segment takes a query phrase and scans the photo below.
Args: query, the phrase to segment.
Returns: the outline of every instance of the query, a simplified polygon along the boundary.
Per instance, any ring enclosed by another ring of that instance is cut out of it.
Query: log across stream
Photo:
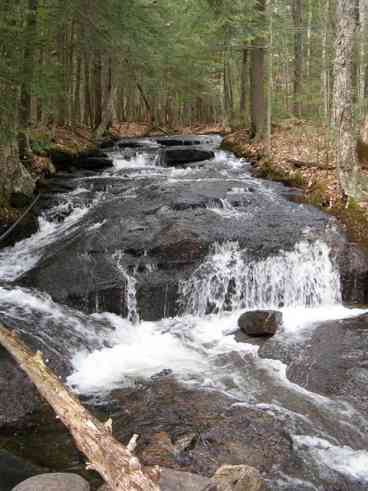
[[[368,489],[368,446],[366,337],[368,323],[364,308],[355,309],[351,305],[366,302],[368,263],[363,253],[350,243],[334,219],[312,207],[296,202],[296,190],[252,177],[251,165],[220,149],[221,138],[212,136],[123,140],[104,150],[113,159],[113,167],[100,172],[85,170],[57,174],[38,202],[39,231],[27,239],[0,251],[0,320],[13,329],[35,351],[42,351],[48,364],[101,420],[112,418],[115,437],[126,445],[134,433],[141,434],[136,453],[144,465],[159,465],[211,476],[221,464],[248,464],[260,470],[270,489],[301,490]],[[85,466],[68,435],[49,410],[41,403],[31,385],[4,353],[0,351],[0,446],[44,469],[82,471]],[[270,307],[283,313],[283,326],[273,338],[261,341],[237,336],[237,320],[244,311]]]

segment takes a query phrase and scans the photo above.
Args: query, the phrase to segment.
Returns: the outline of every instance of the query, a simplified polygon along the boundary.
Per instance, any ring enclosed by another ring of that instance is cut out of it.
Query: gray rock
[[[91,486],[82,478],[76,474],[58,473],[51,473],[49,474],[43,474],[30,478],[16,486],[12,491],[89,491]]]
[[[161,477],[159,485],[161,491],[199,491],[206,487],[211,481],[207,478],[203,476],[186,472],[161,467]],[[111,488],[105,484],[99,488],[98,491],[111,491]]]
[[[225,465],[219,468],[212,480],[212,483],[205,489],[208,491],[264,491],[266,488],[265,483],[257,469],[246,465],[239,465],[235,466]]]
[[[0,148],[0,173],[1,177],[0,190],[0,200],[8,202],[13,195],[19,198],[22,197],[25,201],[32,198],[35,187],[35,183],[30,174],[19,160],[19,158],[16,147],[13,145],[5,145]]]
[[[41,469],[26,461],[15,456],[4,450],[0,450],[0,491],[11,491],[14,486],[27,479],[38,474],[44,473],[46,469]]]
[[[253,311],[242,314],[238,321],[240,329],[250,336],[260,337],[267,336],[273,336],[278,330],[282,323],[282,313],[278,311],[266,310],[264,311]]]
[[[15,426],[25,417],[41,407],[42,402],[36,391],[32,383],[24,372],[18,367],[16,363],[4,349],[0,347],[0,427],[7,425]]]
[[[368,409],[368,393],[367,389],[368,379],[368,362],[367,358],[368,346],[368,313],[339,321],[329,321],[322,323],[315,328],[312,335],[297,357],[293,358],[287,370],[287,378],[310,391],[318,393],[328,397],[341,397],[348,400],[364,414]]]
[[[204,161],[213,159],[215,155],[214,152],[197,148],[174,147],[164,150],[161,155],[161,165],[171,167],[179,167],[183,165],[188,163]]]
[[[160,487],[161,491],[198,491],[203,489],[210,483],[209,479],[200,475],[187,472],[178,471],[166,468],[161,468],[161,474]]]

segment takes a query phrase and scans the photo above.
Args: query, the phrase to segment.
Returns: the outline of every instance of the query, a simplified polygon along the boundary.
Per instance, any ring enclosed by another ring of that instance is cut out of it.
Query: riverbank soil
[[[326,128],[308,124],[302,121],[290,120],[273,128],[271,157],[267,155],[264,141],[256,143],[251,141],[249,132],[245,129],[237,130],[225,136],[223,147],[232,151],[239,157],[249,160],[254,163],[254,173],[259,177],[281,182],[302,189],[305,201],[322,209],[326,212],[335,215],[345,227],[352,240],[358,243],[368,250],[368,194],[358,202],[351,202],[348,206],[340,200],[336,175],[336,157],[333,139]],[[368,180],[368,169],[360,169],[360,180]]]

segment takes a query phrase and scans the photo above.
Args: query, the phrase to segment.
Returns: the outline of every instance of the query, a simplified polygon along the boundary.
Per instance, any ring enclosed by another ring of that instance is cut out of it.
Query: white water
[[[324,439],[308,436],[294,435],[293,440],[296,450],[302,453],[307,453],[321,469],[322,475],[325,467],[351,478],[352,477],[356,480],[362,481],[368,485],[368,451],[354,450],[351,447],[345,446],[340,447],[332,444]]]
[[[84,206],[80,207],[74,207],[71,213],[65,218],[61,224],[56,221],[51,221],[45,217],[41,216],[38,221],[39,223],[39,228],[38,232],[26,239],[17,243],[13,246],[0,250],[0,281],[13,281],[36,265],[44,255],[48,246],[60,239],[63,239],[77,230],[79,223],[88,212],[90,206]],[[67,202],[60,205],[53,210],[53,214],[61,213],[71,205]]]
[[[307,242],[299,243],[292,252],[284,252],[280,251],[279,255],[256,262],[246,260],[246,251],[242,251],[237,243],[230,242],[222,244],[214,244],[207,259],[199,267],[188,281],[181,284],[180,291],[181,304],[184,312],[201,316],[205,315],[209,310],[213,312],[221,312],[227,309],[244,309],[248,310],[270,308],[278,308],[283,305],[288,307],[330,305],[335,305],[341,302],[340,281],[338,272],[331,262],[330,257],[330,252],[326,244],[318,241],[311,244]]]
[[[126,305],[127,313],[127,317],[128,321],[134,324],[139,323],[139,316],[137,303],[136,296],[136,280],[134,276],[129,274],[127,270],[123,266],[122,260],[124,255],[123,251],[117,251],[112,257],[113,262],[120,274],[122,278],[123,282],[123,289],[124,295],[122,299],[122,306]]]

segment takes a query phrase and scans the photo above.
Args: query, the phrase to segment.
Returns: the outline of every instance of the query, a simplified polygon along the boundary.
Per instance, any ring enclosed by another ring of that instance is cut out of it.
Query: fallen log
[[[137,437],[133,437],[128,447],[124,446],[112,436],[111,420],[104,424],[88,412],[81,404],[75,395],[63,385],[55,374],[45,365],[40,352],[34,354],[16,335],[0,323],[0,343],[15,359],[21,368],[25,371],[40,393],[52,407],[57,415],[71,433],[79,450],[86,456],[89,462],[86,468],[96,470],[113,491],[159,491],[159,485],[155,482],[160,478],[158,469],[149,476],[145,474],[139,461],[133,453],[135,448]]]
[[[295,159],[287,159],[287,163],[289,163],[293,165],[298,168],[307,167],[312,167],[317,168],[323,170],[332,170],[335,168],[332,166],[328,166],[321,164],[317,162],[311,162],[303,161]]]

